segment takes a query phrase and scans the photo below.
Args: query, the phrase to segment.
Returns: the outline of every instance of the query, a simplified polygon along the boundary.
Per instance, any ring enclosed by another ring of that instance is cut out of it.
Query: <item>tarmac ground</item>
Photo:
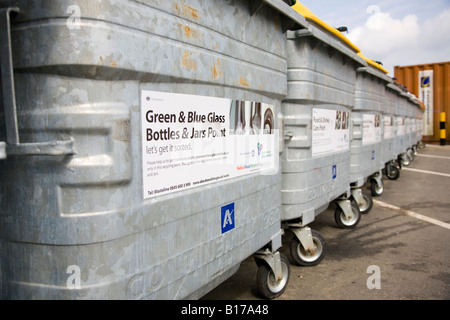
[[[288,231],[283,238],[283,245],[279,250],[290,260],[290,278],[284,293],[274,300],[450,300],[450,146],[427,145],[420,149],[412,162],[400,170],[400,177],[396,180],[389,180],[383,174],[384,190],[380,196],[373,197],[374,203],[372,210],[363,216],[355,229],[341,229],[335,223],[333,205],[317,216],[309,226],[320,233],[325,240],[325,256],[317,266],[305,267],[296,265],[289,252],[289,245],[292,234]],[[243,261],[235,274],[206,295],[200,300],[259,300],[264,299],[258,293],[256,281],[257,267],[252,256]]]

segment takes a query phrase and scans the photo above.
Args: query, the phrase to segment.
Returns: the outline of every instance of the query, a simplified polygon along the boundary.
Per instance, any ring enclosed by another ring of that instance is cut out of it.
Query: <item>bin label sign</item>
[[[397,131],[397,136],[401,136],[405,135],[406,132],[405,127],[405,119],[402,117],[396,117]]]
[[[350,113],[346,111],[342,111],[327,109],[314,108],[312,111],[312,156],[315,156],[327,154],[349,149],[349,117]]]
[[[332,179],[334,180],[337,176],[337,167],[338,166],[334,165],[332,167]]]
[[[141,122],[143,197],[146,199],[248,174],[254,173],[269,174],[276,171],[278,163],[278,133],[274,126],[274,109],[272,105],[258,102],[233,100],[232,99],[142,90],[141,95]]]
[[[383,138],[386,139],[391,139],[395,137],[395,136],[394,117],[385,115],[383,119],[384,119],[384,134]]]
[[[227,205],[221,207],[221,226],[222,234],[235,228],[235,217],[234,202]]]
[[[379,114],[363,114],[362,143],[364,145],[381,142],[381,115]]]

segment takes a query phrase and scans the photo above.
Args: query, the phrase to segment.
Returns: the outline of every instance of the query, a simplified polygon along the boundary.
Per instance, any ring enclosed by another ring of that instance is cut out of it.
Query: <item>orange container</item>
[[[429,101],[422,101],[425,105],[426,109],[424,113],[424,123],[429,119],[430,131],[424,131],[423,141],[431,143],[439,143],[440,139],[440,121],[439,116],[441,112],[450,113],[450,61],[444,62],[406,66],[394,66],[394,75],[398,82],[409,88],[407,89],[421,99],[421,89],[423,95],[423,88],[428,84],[421,82],[421,71],[432,70],[432,99]],[[450,124],[447,116],[446,123],[446,127],[448,128]],[[431,102],[433,106],[429,106]],[[447,136],[447,144],[449,140]]]

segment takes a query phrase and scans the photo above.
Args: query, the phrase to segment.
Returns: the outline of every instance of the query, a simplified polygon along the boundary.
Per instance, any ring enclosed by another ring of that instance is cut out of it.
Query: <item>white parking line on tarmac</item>
[[[448,177],[450,177],[450,174],[443,173],[431,171],[418,169],[402,167],[402,170],[411,171],[415,172],[431,174],[436,175]]]
[[[450,157],[444,156],[427,155],[422,154],[418,154],[415,156],[422,157],[437,158],[442,159],[446,159],[450,160]]]
[[[375,205],[389,209],[409,216],[417,219],[431,223],[450,230],[450,224],[443,222],[439,220],[422,215],[409,210],[403,209],[399,207],[377,200],[374,199],[373,202]]]

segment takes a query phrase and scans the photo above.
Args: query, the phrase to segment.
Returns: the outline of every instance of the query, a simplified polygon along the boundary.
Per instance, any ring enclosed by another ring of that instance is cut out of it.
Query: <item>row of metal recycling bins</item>
[[[1,299],[198,299],[236,272],[241,262],[253,254],[258,265],[257,284],[261,295],[269,299],[281,295],[289,281],[290,261],[279,252],[283,234],[289,230],[296,235],[291,246],[292,259],[300,265],[316,265],[323,257],[323,236],[308,227],[317,214],[336,204],[335,220],[341,228],[355,228],[362,213],[371,209],[371,196],[360,191],[367,180],[371,182],[374,195],[382,193],[382,170],[395,178],[398,165],[411,158],[407,152],[421,140],[421,111],[419,101],[340,40],[290,7],[292,1],[271,0],[100,1],[76,0],[55,2],[18,0],[12,8],[0,2],[1,64],[0,155],[0,295]]]

